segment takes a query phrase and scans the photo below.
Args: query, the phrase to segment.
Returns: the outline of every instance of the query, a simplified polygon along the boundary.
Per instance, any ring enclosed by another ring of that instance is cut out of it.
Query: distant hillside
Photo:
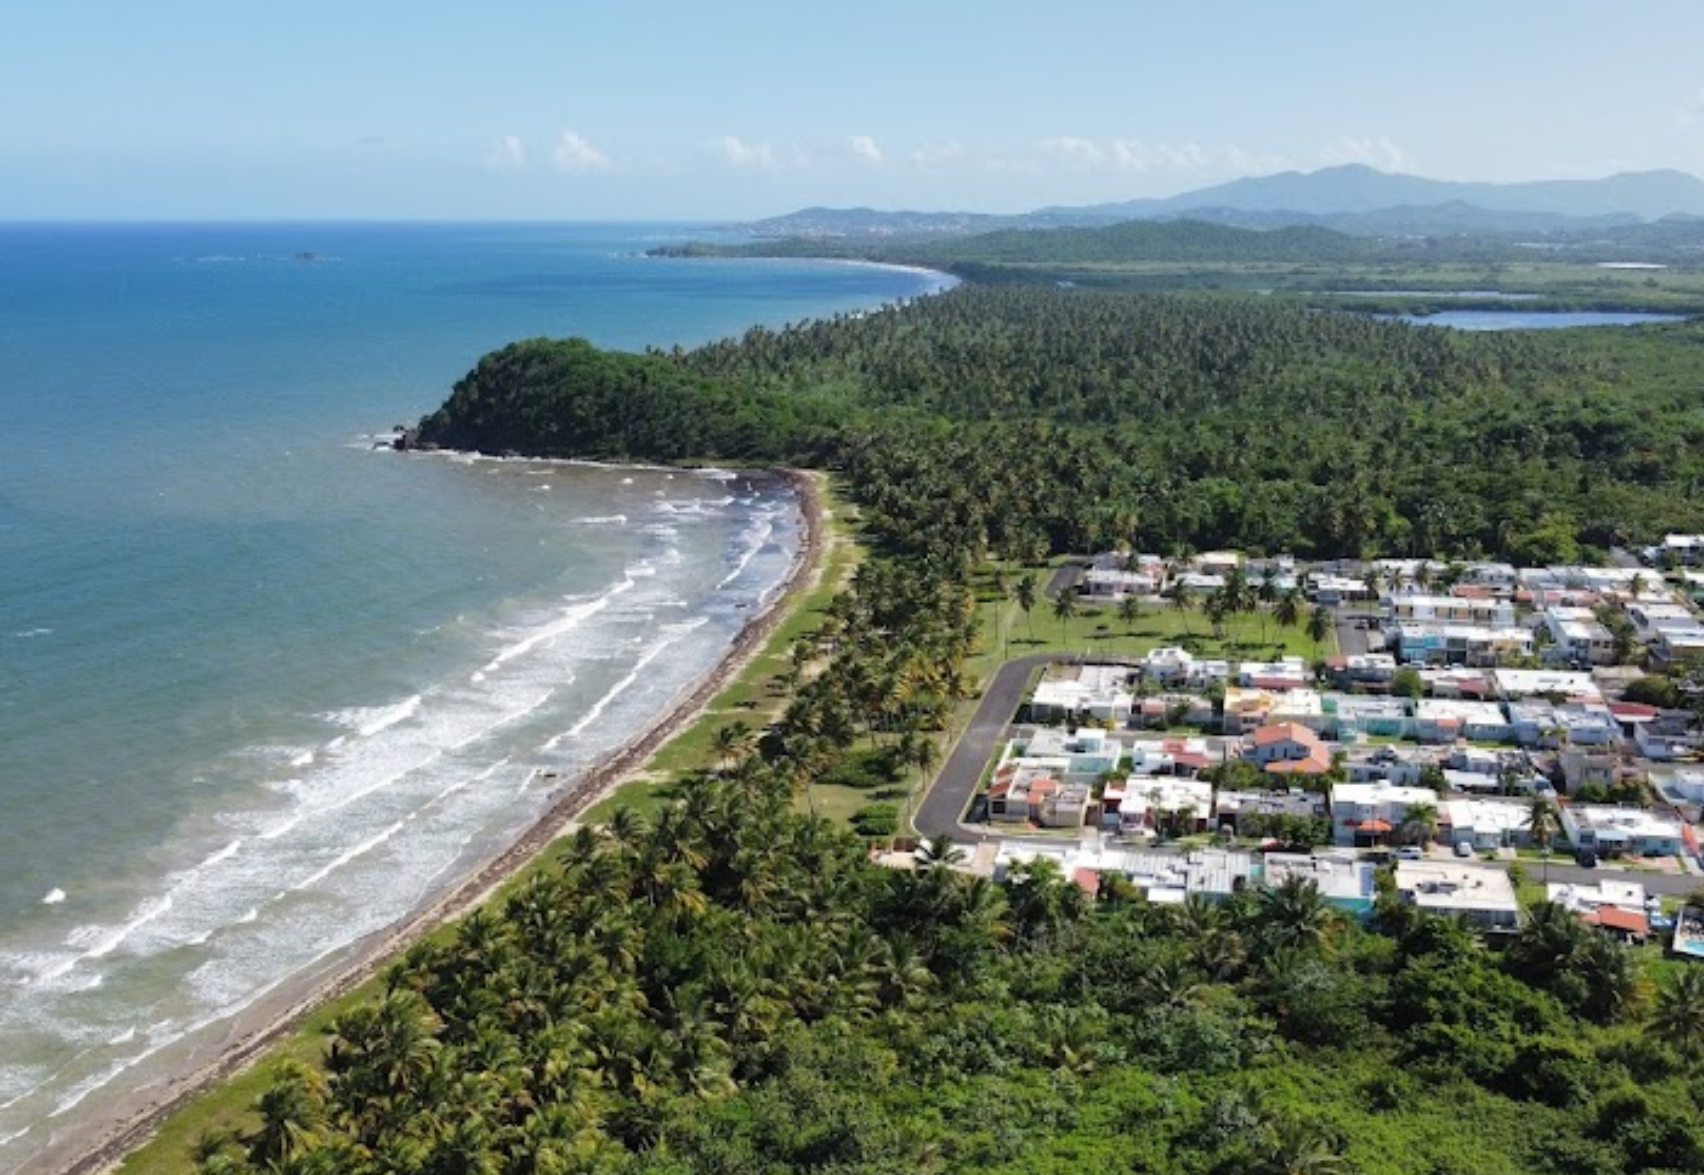
[[[1263,231],[1190,220],[1135,221],[1099,228],[1010,229],[912,247],[908,254],[924,261],[960,263],[1077,265],[1145,262],[1303,262],[1360,260],[1377,253],[1377,244],[1314,226],[1295,226]]]
[[[1144,199],[1079,207],[1059,206],[1013,215],[942,211],[936,212],[814,208],[740,225],[740,229],[760,237],[858,241],[939,239],[1007,229],[1104,226],[1136,220],[1194,219],[1252,228],[1315,225],[1354,235],[1408,237],[1462,235],[1509,236],[1588,233],[1676,216],[1704,216],[1704,180],[1673,170],[1624,173],[1596,180],[1552,181],[1505,184],[1440,181],[1355,165],[1242,179],[1164,199]]]
[[[1568,217],[1598,217],[1617,214],[1650,220],[1673,214],[1704,214],[1704,181],[1675,170],[1622,173],[1595,180],[1544,181],[1503,184],[1442,181],[1407,175],[1386,173],[1361,165],[1346,165],[1307,173],[1292,171],[1269,176],[1245,178],[1161,200],[1137,200],[1068,210],[1074,213],[1129,218],[1175,215],[1206,207],[1254,211],[1283,211],[1319,215],[1372,212],[1402,207],[1428,207],[1456,204],[1494,211],[1545,214]],[[1059,214],[1063,209],[1042,209],[1040,215]]]

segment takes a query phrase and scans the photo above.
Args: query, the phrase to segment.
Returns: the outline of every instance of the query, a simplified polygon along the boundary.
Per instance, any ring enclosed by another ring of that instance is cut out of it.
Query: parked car
[[[1471,858],[1474,854],[1474,847],[1470,841],[1464,840],[1456,842],[1454,846],[1455,855],[1459,858]]]
[[[1396,850],[1396,857],[1400,860],[1415,861],[1423,859],[1424,855],[1423,850],[1417,846],[1405,846]]]
[[[1593,849],[1586,848],[1578,851],[1576,855],[1576,862],[1579,867],[1588,869],[1595,868],[1598,863],[1598,856]]]

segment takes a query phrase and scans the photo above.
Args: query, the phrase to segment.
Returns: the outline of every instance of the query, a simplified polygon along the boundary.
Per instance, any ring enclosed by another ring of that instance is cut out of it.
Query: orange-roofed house
[[[1245,741],[1243,757],[1261,766],[1269,774],[1319,776],[1330,770],[1332,763],[1331,748],[1311,729],[1298,723],[1279,723],[1258,728]]]

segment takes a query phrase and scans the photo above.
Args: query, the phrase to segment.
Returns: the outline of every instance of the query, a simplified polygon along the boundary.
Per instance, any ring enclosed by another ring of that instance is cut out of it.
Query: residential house
[[[1411,703],[1407,698],[1379,695],[1364,695],[1329,693],[1322,696],[1321,701],[1325,722],[1321,732],[1342,742],[1350,742],[1369,737],[1401,738],[1412,733]]]
[[[1268,853],[1263,858],[1260,876],[1263,885],[1276,887],[1293,878],[1300,878],[1314,884],[1327,904],[1345,910],[1359,918],[1371,915],[1376,897],[1375,870],[1372,864],[1349,857],[1326,854],[1302,854]]]
[[[1506,871],[1453,861],[1418,861],[1399,861],[1396,866],[1396,889],[1401,900],[1429,913],[1447,917],[1460,917],[1483,928],[1512,930],[1519,925],[1520,907]]]
[[[1013,739],[1002,754],[1002,763],[1013,760],[1028,763],[1040,763],[1056,771],[1068,780],[1093,780],[1118,768],[1127,751],[1125,744],[1105,730],[1091,727],[1072,729],[1045,727],[1033,731],[1025,741]]]
[[[1626,940],[1643,942],[1650,934],[1649,911],[1655,903],[1648,900],[1644,886],[1638,882],[1604,877],[1594,885],[1578,883],[1550,883],[1547,887],[1547,900],[1576,914],[1584,923]]]
[[[1495,683],[1484,669],[1460,667],[1422,668],[1417,672],[1427,695],[1435,698],[1484,700],[1493,698],[1497,696]]]
[[[1619,806],[1570,803],[1561,806],[1562,824],[1570,843],[1578,849],[1591,849],[1603,855],[1633,854],[1643,856],[1670,856],[1680,853],[1685,845],[1682,822],[1674,816],[1649,809]]]
[[[1659,546],[1646,551],[1653,561],[1662,566],[1692,567],[1704,563],[1704,535],[1675,533],[1666,534]]]
[[[1144,679],[1168,688],[1180,687],[1198,689],[1228,680],[1230,671],[1228,662],[1221,660],[1198,659],[1181,647],[1169,646],[1150,650],[1143,659],[1141,670]]]
[[[1619,723],[1605,705],[1554,704],[1539,695],[1509,701],[1507,706],[1514,738],[1520,745],[1553,748],[1568,745],[1587,747],[1610,747],[1619,745],[1621,739]]]
[[[1413,664],[1435,664],[1491,667],[1511,659],[1530,655],[1533,637],[1529,630],[1516,626],[1493,627],[1468,624],[1410,621],[1398,621],[1391,630],[1402,661]]]
[[[1681,662],[1704,660],[1704,627],[1690,629],[1660,630],[1650,642],[1650,651],[1657,660],[1670,665]]]
[[[1498,695],[1506,700],[1541,695],[1556,695],[1566,699],[1587,700],[1601,700],[1601,694],[1591,672],[1550,669],[1524,669],[1500,668],[1493,671],[1492,676]]]
[[[1312,678],[1306,660],[1298,656],[1287,656],[1276,662],[1241,662],[1237,672],[1237,684],[1243,687],[1276,691],[1302,689],[1310,685]]]
[[[1436,807],[1439,798],[1430,788],[1396,785],[1383,780],[1365,783],[1335,784],[1331,790],[1330,804],[1336,843],[1343,845],[1362,845],[1382,843],[1403,824],[1412,808],[1420,806]]]
[[[1212,817],[1212,785],[1206,781],[1176,776],[1132,775],[1120,783],[1108,784],[1102,797],[1104,821],[1115,826],[1123,836],[1156,837],[1168,831],[1181,836],[1208,831]]]
[[[1066,784],[1044,768],[1009,763],[997,769],[987,794],[988,812],[990,821],[1067,828],[1082,827],[1089,818],[1093,804],[1091,787],[1086,783]]]
[[[1036,688],[1029,709],[1031,718],[1038,722],[1057,722],[1085,718],[1122,724],[1128,722],[1132,713],[1134,695],[1130,688],[1131,670],[1125,666],[1101,664],[1053,665]]]
[[[1189,737],[1176,737],[1159,740],[1137,740],[1130,749],[1131,771],[1136,774],[1155,775],[1173,775],[1193,778],[1202,770],[1218,762],[1220,757],[1214,754],[1205,739]]]
[[[1502,707],[1496,703],[1442,698],[1420,699],[1415,705],[1414,734],[1423,743],[1451,743],[1459,739],[1487,742],[1504,742],[1512,738],[1512,728]]]
[[[1492,850],[1508,845],[1524,846],[1530,842],[1530,802],[1522,800],[1453,797],[1439,802],[1439,840],[1449,845],[1470,844],[1475,850]]]
[[[1614,638],[1608,628],[1599,621],[1592,609],[1576,607],[1555,607],[1545,610],[1543,622],[1551,637],[1551,646],[1545,651],[1546,661],[1580,666],[1613,664],[1616,660]]]
[[[1220,790],[1215,793],[1213,825],[1217,829],[1228,829],[1240,835],[1249,816],[1268,817],[1286,816],[1309,819],[1325,815],[1328,809],[1324,795],[1296,789],[1283,791],[1246,791]]]
[[[1355,783],[1369,783],[1383,781],[1404,786],[1418,786],[1427,768],[1440,765],[1439,751],[1435,748],[1406,745],[1383,745],[1370,748],[1351,749],[1345,765],[1349,781]]]
[[[1326,659],[1326,674],[1332,685],[1339,689],[1363,688],[1377,690],[1388,689],[1395,675],[1397,667],[1396,657],[1387,653],[1368,653],[1353,655],[1335,655]]]
[[[1215,727],[1218,722],[1218,713],[1212,701],[1203,695],[1191,693],[1168,692],[1140,698],[1137,702],[1134,716],[1137,725],[1145,729],[1162,729],[1175,724],[1204,728]]]
[[[1083,592],[1092,599],[1103,601],[1121,601],[1130,597],[1145,598],[1154,596],[1160,591],[1161,583],[1159,577],[1146,571],[1136,570],[1091,568],[1082,576],[1081,585]]]
[[[1260,765],[1265,773],[1279,775],[1322,776],[1332,768],[1332,753],[1330,747],[1310,728],[1294,721],[1259,727],[1246,739],[1242,753],[1244,758]]]
[[[1319,572],[1308,577],[1308,595],[1318,604],[1329,607],[1337,606],[1346,603],[1373,600],[1375,596],[1366,581],[1362,578]]]
[[[1516,624],[1514,606],[1510,601],[1493,598],[1476,598],[1451,595],[1432,595],[1416,593],[1397,593],[1389,598],[1389,618],[1396,623],[1410,622],[1471,625],[1489,628],[1510,628]]]

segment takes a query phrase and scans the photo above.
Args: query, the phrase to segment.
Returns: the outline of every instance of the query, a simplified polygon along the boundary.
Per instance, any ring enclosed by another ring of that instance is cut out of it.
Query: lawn
[[[1305,627],[1282,628],[1267,614],[1244,614],[1226,621],[1223,639],[1215,637],[1206,616],[1195,607],[1181,613],[1171,606],[1147,605],[1130,624],[1120,618],[1116,607],[1079,603],[1079,614],[1066,620],[1056,615],[1053,603],[1040,600],[1026,616],[1013,602],[1003,610],[997,632],[985,630],[987,647],[997,661],[1043,651],[1141,655],[1156,647],[1179,645],[1200,658],[1235,660],[1270,659],[1292,654],[1313,660],[1336,651],[1334,630],[1318,646],[1307,636]],[[982,608],[985,626],[996,610],[987,603]]]

